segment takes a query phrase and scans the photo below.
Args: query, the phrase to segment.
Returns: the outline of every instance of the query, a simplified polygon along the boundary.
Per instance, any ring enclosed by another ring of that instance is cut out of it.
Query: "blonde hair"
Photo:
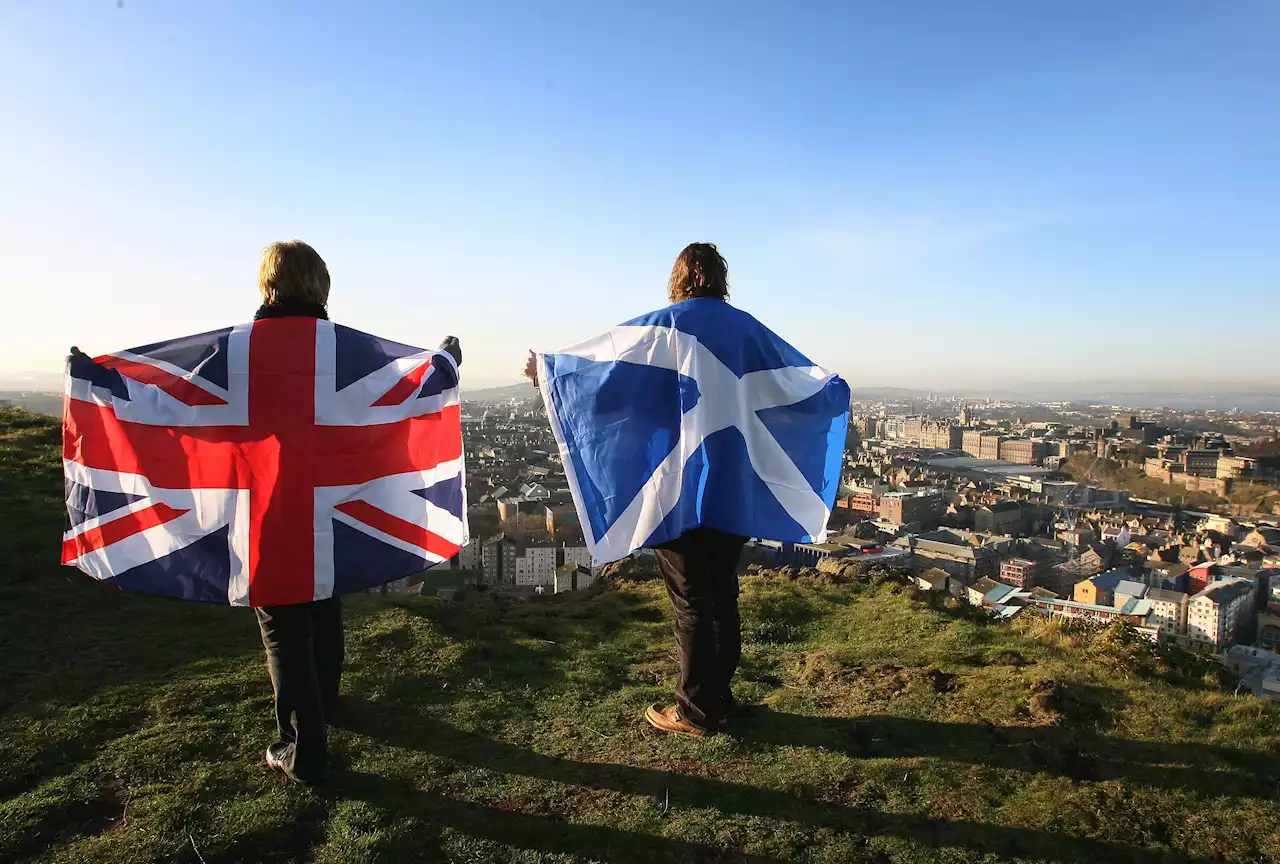
[[[727,264],[715,245],[711,243],[693,243],[683,249],[677,258],[669,279],[668,288],[668,299],[672,304],[693,298],[706,297],[727,300],[729,292]]]
[[[330,276],[324,261],[312,247],[304,242],[294,241],[273,243],[264,250],[259,271],[259,286],[264,304],[271,306],[290,301],[308,301],[326,307],[330,289]]]

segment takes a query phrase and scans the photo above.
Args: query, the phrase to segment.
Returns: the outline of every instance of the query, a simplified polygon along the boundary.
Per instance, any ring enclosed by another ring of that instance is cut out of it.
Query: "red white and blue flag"
[[[467,540],[458,370],[451,355],[387,341],[331,322],[305,317],[280,317],[114,353],[91,360],[80,354],[69,363],[65,387],[63,449],[69,529],[64,535],[62,562],[123,589],[190,600],[254,607],[295,604],[369,588],[417,572],[452,557]]]

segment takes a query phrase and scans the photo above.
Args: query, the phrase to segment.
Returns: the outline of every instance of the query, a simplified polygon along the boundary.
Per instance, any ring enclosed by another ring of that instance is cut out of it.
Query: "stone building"
[[[1022,438],[1006,438],[998,441],[997,446],[998,459],[1019,464],[1036,465],[1041,464],[1049,451],[1044,441]]]

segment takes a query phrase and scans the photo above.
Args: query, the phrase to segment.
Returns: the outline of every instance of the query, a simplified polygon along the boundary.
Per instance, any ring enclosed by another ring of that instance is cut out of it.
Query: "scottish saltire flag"
[[[718,299],[693,299],[635,319],[596,337],[555,352],[538,355],[540,386],[590,550],[599,562],[616,561],[638,548],[660,544],[700,525],[740,535],[796,542],[822,541],[838,488],[851,393],[841,378],[819,367],[748,314]]]
[[[70,363],[64,403],[64,467],[70,528],[64,535],[62,562],[124,589],[184,599],[244,606],[287,605],[344,594],[405,576],[451,557],[468,541],[457,367],[450,355],[391,342],[331,322],[304,317],[280,317]]]

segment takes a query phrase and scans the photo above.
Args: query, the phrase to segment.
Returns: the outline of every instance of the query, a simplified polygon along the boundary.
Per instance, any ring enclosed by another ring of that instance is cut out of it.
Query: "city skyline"
[[[853,387],[853,402],[872,404],[880,401],[907,400],[924,404],[932,396],[943,402],[962,400],[976,405],[987,399],[1021,404],[1072,403],[1135,409],[1204,409],[1273,413],[1280,412],[1280,391],[1273,386],[1235,382],[1209,383],[1191,387],[1188,382],[1083,381],[1059,382],[1034,382],[1021,385],[1002,384],[986,388],[958,388],[908,387],[892,384],[870,384]],[[15,373],[0,373],[0,393],[56,393],[62,389],[61,373],[24,371]],[[469,377],[464,373],[462,383],[464,397],[471,398],[473,394],[485,398],[500,390],[506,398],[537,395],[527,381],[516,381],[513,377],[488,379],[481,377]]]
[[[525,348],[554,349],[661,305],[670,261],[689,240],[716,240],[729,260],[733,300],[852,384],[978,394],[1091,383],[1199,393],[1265,390],[1277,366],[1264,334],[1280,325],[1271,297],[1280,275],[1268,238],[1279,230],[1280,168],[1271,157],[1280,127],[1280,9],[1261,5],[1074,3],[1069,12],[993,4],[920,4],[910,11],[826,6],[804,14],[754,7],[532,10],[515,5],[459,8],[166,7],[135,3],[0,10],[0,97],[12,130],[0,169],[0,276],[13,322],[0,346],[0,380],[31,371],[55,376],[69,343],[97,353],[238,323],[253,314],[257,252],[271,240],[299,237],[315,244],[334,273],[333,316],[348,325],[429,346],[450,332],[462,338],[471,388],[514,382]]]

